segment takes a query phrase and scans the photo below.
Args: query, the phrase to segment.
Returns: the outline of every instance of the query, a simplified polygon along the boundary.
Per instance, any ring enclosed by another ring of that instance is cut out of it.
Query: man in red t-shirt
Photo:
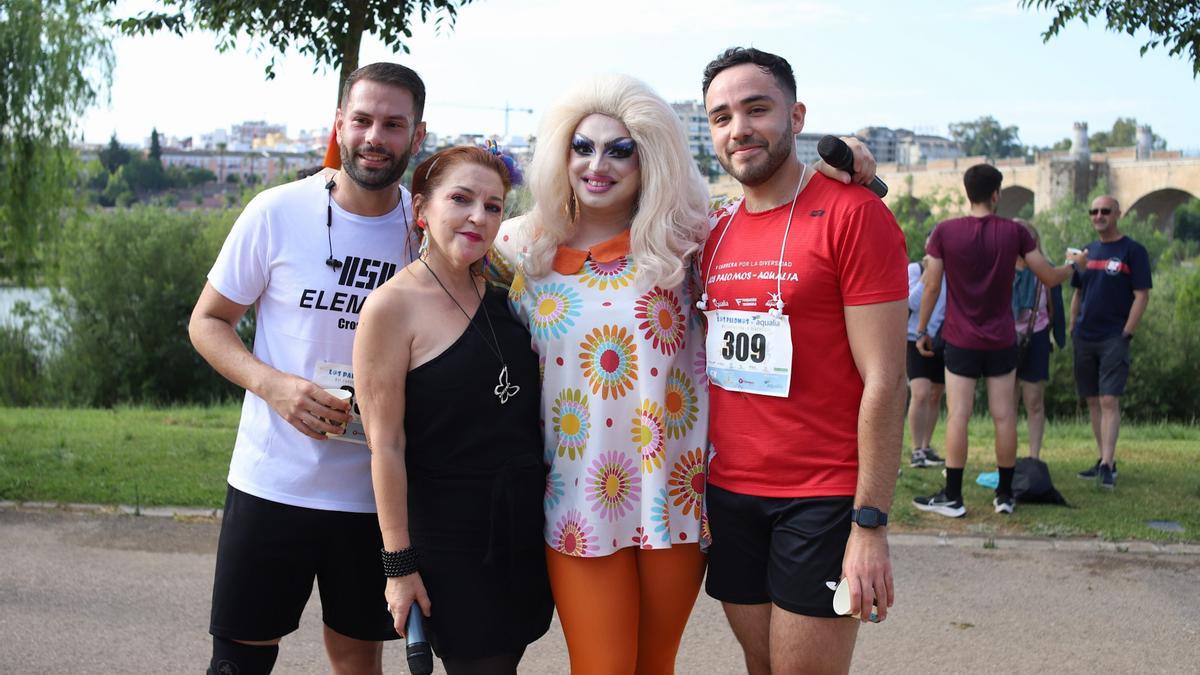
[[[995,215],[1002,179],[1002,173],[989,164],[971,166],[964,174],[964,184],[971,207],[969,216],[944,221],[935,227],[927,244],[929,282],[924,290],[917,328],[917,348],[924,356],[934,355],[926,329],[941,288],[943,275],[947,286],[945,319],[941,331],[946,343],[944,355],[948,417],[946,427],[946,488],[937,494],[913,498],[917,509],[949,517],[965,516],[961,485],[967,454],[967,427],[973,407],[977,379],[985,377],[989,408],[996,431],[995,449],[1000,480],[992,503],[997,513],[1012,514],[1015,504],[1011,492],[1017,445],[1015,400],[1013,395],[1017,357],[1016,335],[1011,306],[1015,262],[1019,257],[1047,287],[1055,287],[1071,276],[1071,262],[1055,269],[1039,251],[1029,229],[1019,223]]]
[[[745,199],[718,212],[700,262],[707,322],[711,454],[706,499],[711,541],[706,591],[722,602],[751,673],[848,671],[859,621],[838,617],[833,608],[834,587],[845,577],[851,594],[851,611],[868,621],[875,603],[881,620],[895,599],[885,525],[900,458],[904,412],[907,284],[905,241],[892,213],[861,185],[845,185],[813,172],[796,157],[793,138],[802,129],[806,107],[798,102],[791,67],[783,58],[753,49],[733,48],[708,65],[704,78],[705,103],[718,161],[744,186]]]

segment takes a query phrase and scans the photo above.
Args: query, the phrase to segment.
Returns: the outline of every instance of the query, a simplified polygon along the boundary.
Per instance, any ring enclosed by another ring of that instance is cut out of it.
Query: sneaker
[[[961,498],[953,501],[948,499],[944,490],[934,495],[923,497],[917,497],[913,499],[913,504],[918,510],[935,513],[948,517],[957,518],[965,515],[966,510]]]
[[[1003,495],[997,495],[993,501],[995,512],[999,514],[1012,514],[1015,509],[1015,502],[1011,496]]]
[[[1110,490],[1114,489],[1116,473],[1114,469],[1110,469],[1107,465],[1100,465],[1099,469],[1100,485],[1101,488]]]
[[[936,465],[941,466],[945,464],[945,460],[936,453],[934,449],[930,447],[926,447],[924,450],[924,455],[926,462],[926,466]]]
[[[1078,478],[1087,480],[1094,479],[1100,475],[1100,460],[1097,460],[1094,465],[1085,470],[1076,473]],[[1112,468],[1112,474],[1115,479],[1117,473],[1117,464],[1114,460]]]

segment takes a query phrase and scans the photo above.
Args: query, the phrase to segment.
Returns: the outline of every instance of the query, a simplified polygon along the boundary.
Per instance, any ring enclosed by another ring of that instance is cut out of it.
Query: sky
[[[1190,63],[1160,48],[1138,56],[1146,36],[1105,32],[1102,23],[1073,23],[1047,44],[1040,39],[1051,15],[1020,9],[1017,0],[944,1],[728,0],[477,0],[460,9],[454,30],[415,25],[408,55],[393,53],[372,37],[365,37],[359,63],[396,60],[420,72],[428,91],[425,117],[432,133],[504,133],[504,105],[535,111],[509,113],[511,134],[535,134],[540,115],[575,81],[596,73],[626,73],[644,80],[669,101],[700,100],[700,77],[705,64],[729,45],[753,46],[785,56],[796,71],[799,97],[809,108],[805,131],[847,133],[870,124],[946,135],[949,124],[991,115],[1005,125],[1018,125],[1022,143],[1043,147],[1070,136],[1074,121],[1088,122],[1090,132],[1108,130],[1117,117],[1135,117],[1175,148],[1200,153],[1200,80],[1194,79]],[[109,101],[88,112],[80,123],[85,141],[99,144],[115,133],[122,142],[141,145],[152,129],[180,138],[259,119],[286,124],[289,132],[331,126],[336,105],[337,73],[293,52],[277,59],[277,78],[267,81],[262,73],[270,58],[244,37],[233,51],[218,53],[214,34],[197,32],[180,38],[171,34],[114,39],[116,63]],[[115,9],[120,17],[154,5],[143,0],[130,0]]]

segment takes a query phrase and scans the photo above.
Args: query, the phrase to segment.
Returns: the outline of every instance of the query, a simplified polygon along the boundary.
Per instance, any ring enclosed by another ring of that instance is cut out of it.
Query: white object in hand
[[[851,616],[854,618],[861,618],[859,613],[851,615],[851,602],[849,585],[847,578],[842,578],[838,583],[834,593],[832,604],[834,612],[840,616]],[[872,623],[877,623],[879,619],[877,614],[872,607],[869,619]]]

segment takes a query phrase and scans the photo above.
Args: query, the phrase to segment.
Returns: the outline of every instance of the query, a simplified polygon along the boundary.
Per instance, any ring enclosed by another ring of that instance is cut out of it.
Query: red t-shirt
[[[926,252],[932,257],[942,259],[944,266],[944,282],[947,286],[945,318],[941,334],[948,343],[961,348],[980,350],[995,350],[1009,348],[1016,343],[1016,333],[1011,304],[1016,260],[1033,250],[1036,246],[1029,229],[1014,221],[993,215],[983,218],[968,216],[944,221],[936,226],[930,237]]]
[[[903,301],[908,297],[906,242],[891,211],[864,187],[845,185],[816,174],[797,200],[784,256],[782,294],[794,344],[789,398],[732,392],[710,385],[710,439],[715,451],[708,470],[711,483],[738,493],[772,497],[846,496],[855,494],[858,463],[857,426],[863,383],[850,353],[843,306]],[[761,213],[749,213],[741,203],[718,213],[700,263],[710,307],[766,311],[765,301],[777,290],[775,280],[790,203]]]

